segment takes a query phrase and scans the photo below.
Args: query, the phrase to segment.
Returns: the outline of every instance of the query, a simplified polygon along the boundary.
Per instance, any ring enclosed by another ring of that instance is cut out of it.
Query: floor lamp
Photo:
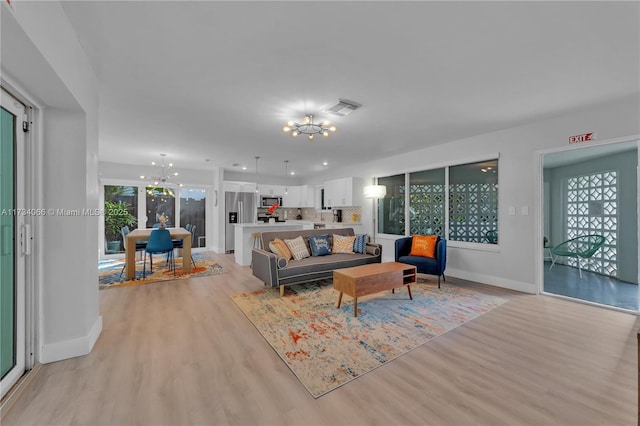
[[[385,197],[386,193],[386,186],[382,185],[370,185],[364,187],[364,194],[365,198],[374,200],[373,207],[373,242],[375,242],[376,226],[377,209],[378,205],[378,200]]]

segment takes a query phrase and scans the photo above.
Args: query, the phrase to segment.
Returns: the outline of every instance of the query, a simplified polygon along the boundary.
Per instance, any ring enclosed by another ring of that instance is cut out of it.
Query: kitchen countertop
[[[234,226],[244,228],[270,227],[289,226],[293,225],[314,224],[322,224],[326,226],[339,227],[343,227],[359,226],[363,223],[357,223],[353,222],[349,223],[345,222],[340,223],[334,222],[326,222],[306,220],[288,220],[284,222],[266,223],[262,222],[252,223],[240,223],[234,224]]]
[[[348,227],[353,226],[359,226],[363,224],[360,222],[324,222],[320,220],[306,220],[302,219],[304,220],[288,220],[287,223],[291,223],[312,224],[321,224],[327,226],[344,226],[348,228]]]
[[[234,224],[235,227],[244,228],[254,228],[273,227],[286,226],[299,225],[302,223],[297,223],[297,221],[284,221],[286,222],[264,223],[266,222],[248,223],[240,223]]]

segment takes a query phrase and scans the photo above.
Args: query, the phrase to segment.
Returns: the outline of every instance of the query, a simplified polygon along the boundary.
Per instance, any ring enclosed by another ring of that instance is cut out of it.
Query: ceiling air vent
[[[339,99],[339,103],[331,107],[325,109],[324,111],[334,115],[341,116],[345,116],[349,114],[357,109],[363,105],[356,102],[344,99]]]

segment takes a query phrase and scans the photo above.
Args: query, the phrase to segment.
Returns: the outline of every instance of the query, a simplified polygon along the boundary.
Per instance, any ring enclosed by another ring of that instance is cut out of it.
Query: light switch
[[[516,208],[513,206],[509,206],[508,210],[508,214],[511,215],[516,215]]]
[[[524,216],[528,216],[529,214],[529,206],[522,206],[521,209],[521,215]]]

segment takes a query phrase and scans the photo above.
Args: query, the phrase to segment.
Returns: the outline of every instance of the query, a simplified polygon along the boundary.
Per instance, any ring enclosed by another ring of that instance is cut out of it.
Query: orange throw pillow
[[[418,235],[413,235],[412,240],[412,245],[410,255],[413,256],[418,256],[434,258],[435,256],[435,248],[437,240],[437,235],[422,236]]]

